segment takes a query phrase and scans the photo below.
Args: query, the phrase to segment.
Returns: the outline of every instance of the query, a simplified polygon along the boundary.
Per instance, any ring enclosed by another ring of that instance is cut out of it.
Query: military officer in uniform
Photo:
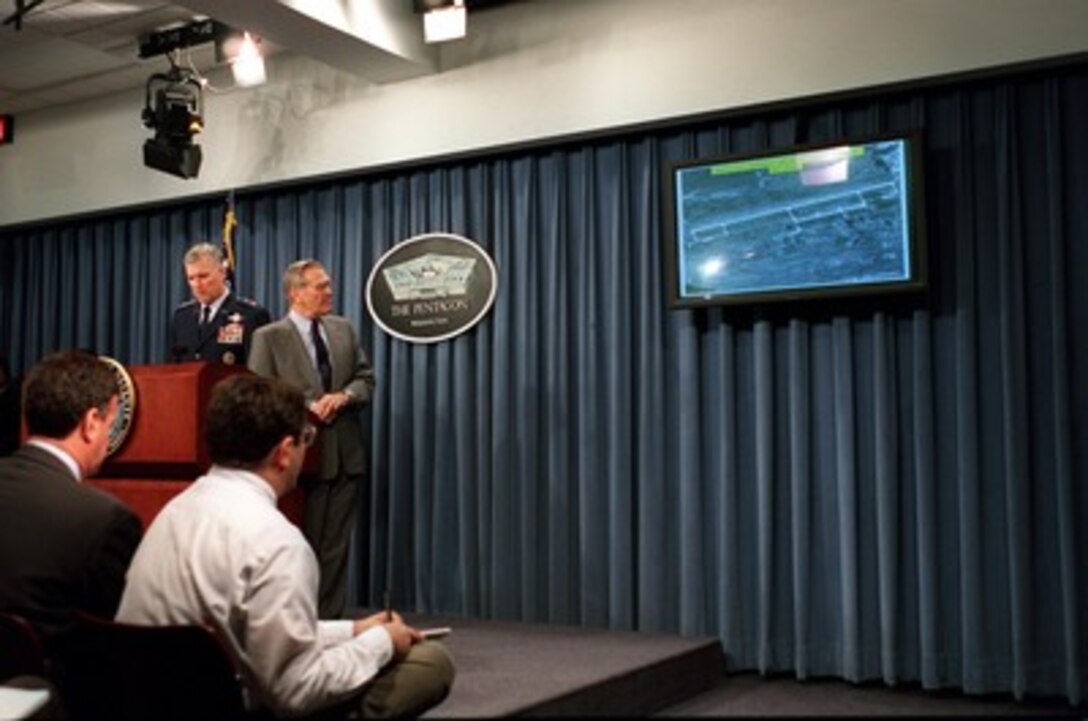
[[[175,310],[170,326],[170,358],[176,362],[199,360],[229,364],[245,365],[253,333],[257,328],[270,322],[269,312],[252,300],[236,296],[227,285],[222,253],[218,247],[209,243],[200,243],[191,247],[183,257],[187,281],[194,298],[183,303]]]

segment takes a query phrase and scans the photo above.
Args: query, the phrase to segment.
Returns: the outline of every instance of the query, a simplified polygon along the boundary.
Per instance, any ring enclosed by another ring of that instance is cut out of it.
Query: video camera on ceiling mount
[[[145,89],[145,106],[142,113],[143,124],[155,131],[155,136],[145,142],[143,150],[145,166],[185,178],[195,178],[198,174],[202,158],[201,148],[192,142],[193,136],[203,130],[203,93],[201,84],[192,72],[172,64],[170,72],[153,74],[148,80]]]

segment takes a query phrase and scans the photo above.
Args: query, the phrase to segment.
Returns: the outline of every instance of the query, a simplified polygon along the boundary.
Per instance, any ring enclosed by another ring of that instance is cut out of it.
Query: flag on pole
[[[234,274],[236,262],[234,247],[234,230],[237,225],[237,221],[234,209],[234,192],[230,191],[227,197],[224,218],[222,236],[222,250],[225,261],[226,279],[234,288]]]

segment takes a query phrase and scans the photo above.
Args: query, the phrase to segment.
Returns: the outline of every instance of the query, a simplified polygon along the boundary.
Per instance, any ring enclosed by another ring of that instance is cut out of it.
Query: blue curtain
[[[283,313],[279,274],[296,257],[317,256],[334,275],[338,309],[360,327],[379,385],[370,413],[371,513],[358,527],[371,538],[359,603],[374,603],[388,584],[401,607],[472,616],[719,636],[734,668],[962,688],[971,693],[1055,694],[1083,702],[1088,661],[1088,285],[1088,66],[1080,64],[977,82],[817,104],[407,170],[238,195],[238,290]],[[660,206],[662,162],[912,128],[923,129],[931,287],[923,302],[669,311],[664,302]],[[0,326],[18,370],[54,348],[83,345],[132,364],[163,361],[169,309],[187,296],[179,259],[190,241],[218,238],[223,204],[218,199],[47,227],[9,229],[0,236]],[[501,278],[493,311],[471,332],[438,345],[411,345],[384,335],[367,316],[363,291],[370,267],[395,242],[431,230],[472,237],[492,254]]]

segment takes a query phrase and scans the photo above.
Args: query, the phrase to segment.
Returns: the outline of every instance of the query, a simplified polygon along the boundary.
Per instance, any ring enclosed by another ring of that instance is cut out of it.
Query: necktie
[[[207,325],[210,321],[211,313],[211,306],[203,306],[202,315],[200,323],[202,327]]]
[[[312,340],[314,345],[318,371],[325,391],[330,392],[332,385],[332,370],[327,347],[320,333],[320,323],[315,317],[311,322],[311,332]]]

